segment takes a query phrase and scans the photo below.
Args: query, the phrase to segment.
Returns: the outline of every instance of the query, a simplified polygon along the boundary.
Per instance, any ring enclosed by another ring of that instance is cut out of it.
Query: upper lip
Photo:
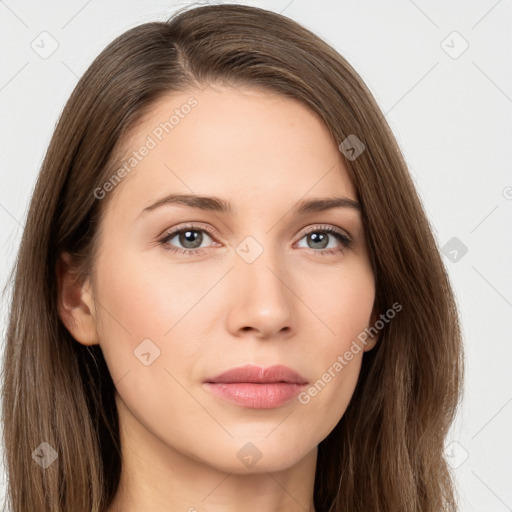
[[[205,382],[214,383],[280,383],[278,382],[301,384],[307,384],[307,380],[303,378],[300,374],[288,367],[281,365],[276,365],[265,368],[249,364],[248,365],[232,368],[212,378],[205,379]]]

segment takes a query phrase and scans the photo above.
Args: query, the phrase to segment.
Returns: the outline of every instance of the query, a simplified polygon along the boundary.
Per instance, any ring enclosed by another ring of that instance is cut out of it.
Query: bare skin
[[[230,368],[251,363],[263,367],[281,363],[300,373],[312,387],[372,321],[375,290],[361,212],[346,206],[299,214],[293,211],[297,202],[317,198],[344,197],[356,201],[357,195],[337,147],[323,123],[301,103],[260,90],[211,85],[205,89],[173,93],[159,101],[123,143],[127,155],[140,148],[155,128],[193,95],[198,104],[174,126],[103,201],[108,201],[101,227],[99,251],[93,278],[74,282],[66,252],[59,262],[59,314],[76,340],[83,344],[100,344],[116,388],[121,431],[123,468],[119,490],[108,512],[235,511],[251,509],[268,512],[314,511],[313,494],[318,445],[332,430],[343,415],[356,387],[364,351],[374,348],[377,338],[371,339],[307,404],[295,399],[275,408],[261,409],[233,404],[207,390],[202,381]],[[219,197],[231,203],[233,213],[216,212],[179,204],[167,204],[142,213],[145,208],[171,193]],[[192,249],[192,238],[166,234],[174,227],[191,229],[201,239],[200,249]],[[351,239],[349,247],[324,228],[332,227]],[[136,354],[142,340],[152,340],[143,346],[147,365]],[[170,247],[189,253],[174,253]]]

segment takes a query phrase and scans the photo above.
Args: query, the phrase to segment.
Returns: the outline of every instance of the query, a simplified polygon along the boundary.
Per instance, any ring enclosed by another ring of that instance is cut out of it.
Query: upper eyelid
[[[171,234],[175,234],[179,233],[188,229],[200,231],[204,230],[208,234],[215,237],[216,232],[213,228],[209,228],[200,224],[196,224],[192,225],[192,223],[187,223],[182,226],[178,225],[177,227],[169,228],[164,231],[161,236],[166,237],[170,236]]]

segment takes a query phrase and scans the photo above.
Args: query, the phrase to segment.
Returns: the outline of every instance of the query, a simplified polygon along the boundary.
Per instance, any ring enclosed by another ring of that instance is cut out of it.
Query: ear
[[[94,302],[89,280],[87,279],[82,282],[78,279],[78,275],[73,267],[71,255],[66,252],[62,252],[59,256],[56,267],[57,278],[58,306],[59,315],[62,321],[75,340],[85,345],[93,345],[99,343],[96,327]]]
[[[373,349],[376,345],[380,336],[380,330],[377,334],[373,334],[370,330],[364,349],[365,352]],[[373,326],[375,329],[375,324],[380,317],[376,305],[374,305],[370,319],[369,329]]]

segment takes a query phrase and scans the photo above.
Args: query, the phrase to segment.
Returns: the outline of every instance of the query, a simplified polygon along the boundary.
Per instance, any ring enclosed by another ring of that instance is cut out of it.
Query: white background
[[[512,57],[512,0],[434,2],[406,0],[387,1],[275,0],[240,2],[281,12],[306,26],[329,42],[353,65],[371,89],[395,133],[419,191],[441,248],[454,237],[468,248],[467,253],[453,262],[453,253],[443,256],[456,292],[464,330],[467,371],[464,400],[448,440],[447,450],[457,482],[461,512],[512,510],[512,439],[510,435],[512,420],[512,347],[509,326],[512,315]],[[32,189],[57,119],[78,78],[102,49],[114,38],[131,27],[148,21],[164,20],[186,2],[118,0],[114,1],[84,0],[35,2],[8,0],[0,3],[0,146],[0,231],[1,247],[0,286],[4,286],[18,248]],[[31,48],[46,30],[58,43],[56,51],[45,60]],[[7,300],[3,300],[1,326],[4,340]]]

